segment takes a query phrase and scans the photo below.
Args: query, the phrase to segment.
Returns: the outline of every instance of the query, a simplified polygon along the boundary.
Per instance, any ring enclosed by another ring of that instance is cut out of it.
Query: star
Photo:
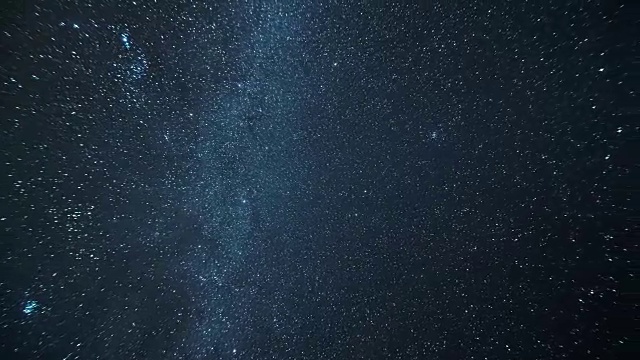
[[[123,44],[124,47],[128,50],[130,49],[131,45],[128,34],[124,33],[122,34],[121,35],[121,40]]]
[[[39,305],[36,301],[32,300],[28,300],[22,310],[24,314],[29,315],[33,314],[38,309]]]

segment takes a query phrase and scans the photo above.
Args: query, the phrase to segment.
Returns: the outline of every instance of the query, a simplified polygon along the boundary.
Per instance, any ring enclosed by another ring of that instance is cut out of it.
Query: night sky
[[[424,4],[335,1],[200,2],[180,0],[94,1],[3,1],[0,34],[0,359],[612,359],[629,339],[617,330],[612,304],[620,299],[618,219],[623,207],[617,185],[624,158],[620,146],[634,129],[615,118],[622,75],[613,60],[630,45],[612,35],[625,8],[608,1],[428,1]]]

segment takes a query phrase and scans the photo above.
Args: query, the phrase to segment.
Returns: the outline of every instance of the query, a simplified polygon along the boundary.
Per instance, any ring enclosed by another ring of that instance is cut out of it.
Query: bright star
[[[33,314],[37,309],[38,308],[38,304],[37,302],[33,300],[28,300],[30,301],[27,301],[22,311],[26,314],[29,315]]]
[[[128,34],[124,33],[122,34],[121,35],[121,40],[124,46],[127,50],[129,50],[131,45],[130,42]]]

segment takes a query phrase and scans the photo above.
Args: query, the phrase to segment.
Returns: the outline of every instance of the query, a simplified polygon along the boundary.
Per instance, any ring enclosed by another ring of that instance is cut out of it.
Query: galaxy
[[[631,336],[619,329],[629,308],[624,220],[630,210],[628,138],[637,138],[638,126],[629,120],[637,111],[619,100],[632,89],[618,61],[638,43],[634,36],[615,33],[631,16],[621,3],[600,1],[524,1],[520,2],[444,1],[408,2],[267,0],[263,1],[40,1],[4,3],[0,24],[0,111],[0,359],[613,359],[630,352]]]

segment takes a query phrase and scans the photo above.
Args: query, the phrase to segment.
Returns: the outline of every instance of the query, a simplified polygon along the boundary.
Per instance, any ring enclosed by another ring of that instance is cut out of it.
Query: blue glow
[[[32,314],[38,309],[39,305],[36,301],[32,300],[28,300],[30,301],[27,301],[22,311],[27,315],[31,315]]]
[[[129,35],[125,33],[121,34],[121,40],[125,48],[128,50],[130,49],[131,45],[129,38]]]

